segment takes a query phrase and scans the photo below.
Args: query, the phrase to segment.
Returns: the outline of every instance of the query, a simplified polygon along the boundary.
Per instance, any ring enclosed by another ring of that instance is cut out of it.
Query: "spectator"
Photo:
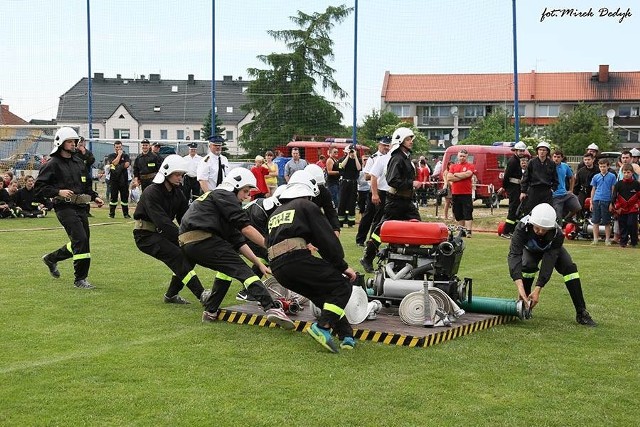
[[[454,162],[448,162],[442,174],[443,178],[443,186],[442,193],[444,193],[444,206],[443,211],[444,219],[447,220],[449,219],[449,210],[451,206],[452,197],[451,190],[451,184],[448,179],[448,173],[450,169]]]
[[[451,165],[447,174],[447,180],[451,183],[452,203],[452,208],[454,217],[458,224],[466,229],[467,238],[472,236],[473,206],[472,191],[473,177],[476,171],[474,165],[467,161],[468,153],[466,149],[461,149],[458,153],[458,163]]]
[[[46,216],[47,210],[44,203],[44,200],[37,196],[34,188],[35,182],[35,178],[29,174],[25,178],[25,187],[18,189],[16,196],[16,205],[23,217],[34,218],[41,218]]]
[[[227,157],[222,154],[222,147],[224,142],[223,138],[217,135],[212,135],[209,139],[209,148],[210,152],[206,155],[198,165],[197,172],[197,178],[200,184],[202,193],[214,190],[217,186],[221,184],[229,169],[229,163]]]
[[[609,161],[605,158],[601,158],[598,163],[600,173],[596,174],[592,179],[591,184],[592,188],[591,193],[591,203],[590,208],[592,212],[593,236],[593,240],[592,245],[596,245],[599,240],[600,223],[603,223],[605,230],[605,245],[611,245],[610,237],[611,231],[611,216],[609,212],[609,206],[612,200],[612,194],[616,179],[615,175],[608,170],[609,166]]]
[[[439,178],[440,175],[442,171],[442,161],[440,157],[436,156],[434,158],[435,164],[432,176],[436,178],[436,179]]]
[[[146,139],[141,140],[141,153],[136,158],[133,163],[133,182],[136,187],[140,186],[142,191],[151,184],[158,171],[160,170],[160,166],[162,162],[160,156],[150,151],[149,141]]]
[[[629,242],[633,248],[637,247],[638,241],[638,215],[640,198],[640,184],[637,180],[633,179],[633,166],[625,163],[622,167],[623,179],[617,182],[614,186],[612,197],[612,206],[617,216],[620,229],[619,244],[622,248],[626,247]]]
[[[501,187],[496,193],[502,196],[507,195],[509,201],[507,219],[506,217],[505,226],[500,237],[506,238],[510,238],[512,232],[515,227],[517,219],[517,213],[520,202],[519,198],[520,194],[520,185],[523,173],[521,166],[521,158],[524,158],[527,151],[526,143],[519,142],[511,149],[515,154],[509,158],[505,169]]]
[[[558,177],[558,186],[553,193],[553,206],[556,211],[558,223],[562,226],[564,221],[570,221],[580,211],[581,206],[577,198],[573,193],[575,181],[575,177],[571,168],[564,160],[564,153],[560,150],[556,149],[553,154],[552,158],[555,164]],[[567,188],[567,181],[569,184],[569,188]]]
[[[327,176],[326,181],[326,185],[331,195],[335,206],[339,206],[340,178],[340,172],[338,154],[338,148],[332,147],[329,150],[329,157],[326,162],[326,172]]]
[[[128,154],[123,151],[122,141],[114,141],[114,148],[115,152],[109,155],[107,162],[110,166],[110,199],[109,206],[110,208],[109,217],[114,219],[116,210],[118,203],[118,194],[120,197],[120,203],[123,215],[126,219],[130,218],[128,206],[129,198],[128,169],[130,165],[130,159]]]
[[[529,161],[525,172],[521,181],[521,188],[520,201],[524,204],[521,207],[521,212],[524,216],[529,213],[533,207],[541,203],[545,203],[552,204],[553,191],[558,187],[558,178],[555,164],[550,158],[551,151],[550,146],[547,142],[542,141],[537,145],[536,150],[537,156]]]
[[[326,169],[326,156],[322,155],[319,155],[319,159],[316,163],[316,165],[318,165],[324,172]]]
[[[339,220],[343,226],[353,227],[355,224],[355,213],[357,194],[357,182],[359,173],[362,168],[358,154],[355,147],[346,146],[344,150],[344,158],[340,161],[339,166],[341,172],[340,189],[338,212]]]
[[[364,170],[369,159],[367,156],[363,156],[362,161],[363,167],[359,174],[357,182],[357,188],[358,194],[357,201],[358,211],[362,217],[366,209],[370,199],[370,185],[369,180],[366,179],[366,174]]]
[[[276,150],[275,154],[276,156],[273,161],[277,165],[278,169],[277,184],[278,186],[286,184],[285,175],[285,165],[290,159],[283,156],[282,150]]]
[[[269,175],[269,171],[268,167],[264,163],[264,157],[257,155],[254,160],[254,165],[251,169],[252,173],[256,179],[256,189],[252,189],[250,193],[252,200],[259,198],[265,198],[269,192],[265,178],[265,176]]]
[[[0,218],[15,218],[20,216],[20,212],[16,204],[16,197],[18,190],[18,186],[17,181],[13,180],[9,184],[6,188],[0,189]]]
[[[321,168],[315,164],[307,165],[304,170],[308,172],[315,180],[318,187],[319,194],[311,199],[322,211],[329,222],[336,236],[340,236],[341,227],[336,208],[332,200],[331,195],[326,187],[325,175]]]
[[[295,147],[291,149],[292,159],[287,162],[285,166],[285,170],[284,177],[287,183],[288,183],[291,176],[295,171],[302,170],[307,166],[306,160],[300,158],[299,148]]]
[[[599,159],[599,147],[594,143],[590,143],[587,147],[585,154],[590,154],[593,156],[594,162]],[[584,160],[579,163],[579,164],[577,168],[578,171],[584,167],[585,165]]]
[[[584,167],[578,170],[576,174],[575,184],[572,192],[577,196],[581,208],[585,206],[585,200],[591,195],[591,181],[595,175],[599,172],[598,168],[594,164],[595,156],[591,153],[585,153],[582,162],[584,163]]]
[[[428,196],[427,192],[427,188],[429,184],[430,174],[430,170],[424,157],[419,161],[418,174],[418,181],[422,182],[422,186],[416,191],[418,206],[427,206],[427,200]]]
[[[197,179],[197,170],[198,166],[202,160],[201,156],[197,154],[198,143],[194,142],[188,144],[189,152],[182,158],[187,162],[188,169],[183,178],[182,190],[188,203],[194,198],[198,197],[201,193],[200,185]]]
[[[265,178],[268,190],[268,196],[272,196],[274,193],[278,185],[278,167],[274,161],[274,153],[271,151],[266,151],[265,155],[266,163],[269,173]]]

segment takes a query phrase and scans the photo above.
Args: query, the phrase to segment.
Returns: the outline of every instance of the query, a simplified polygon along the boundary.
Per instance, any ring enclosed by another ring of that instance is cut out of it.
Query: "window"
[[[233,113],[233,108],[231,105],[230,107],[226,107],[226,112],[229,113]]]
[[[624,106],[620,106],[618,110],[618,116],[621,117],[638,117],[640,114],[640,106],[634,105],[636,106],[626,105]]]
[[[484,117],[485,115],[485,106],[477,105],[469,105],[471,106],[466,106],[465,105],[463,115],[464,113],[464,117]]]
[[[166,129],[162,129],[161,131],[160,129],[160,139],[164,139],[164,140],[168,139],[168,131]]]
[[[89,136],[93,139],[94,138],[100,138],[100,133],[99,129],[93,128],[92,129],[91,136]]]
[[[400,117],[410,117],[410,105],[391,105],[391,111],[395,114]]]
[[[184,130],[178,130],[177,129],[176,134],[177,139],[184,139],[185,135],[185,134]]]
[[[196,141],[201,139],[201,131],[199,130],[194,130],[193,133],[193,140],[197,140]]]
[[[515,113],[515,106],[513,105],[507,105],[505,110],[508,117],[514,117]],[[525,105],[519,104],[518,108],[518,112],[520,117],[524,117],[525,115]]]
[[[425,112],[431,117],[447,117],[451,116],[451,106],[431,106],[427,108],[425,108]]]
[[[130,139],[130,130],[128,129],[113,129],[113,138],[116,139]]]
[[[559,115],[559,105],[549,105],[541,104],[536,106],[536,116],[539,117],[558,117]]]
[[[224,138],[228,141],[232,141],[234,139],[234,135],[233,131],[226,131],[226,138]]]
[[[151,130],[143,130],[143,138],[149,139],[150,137],[151,139]]]

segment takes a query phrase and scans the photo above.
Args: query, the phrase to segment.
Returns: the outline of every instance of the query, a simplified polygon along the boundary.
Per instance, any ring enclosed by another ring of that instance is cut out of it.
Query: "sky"
[[[334,58],[328,62],[336,71],[334,76],[349,97],[338,101],[345,125],[353,123],[354,102],[358,124],[375,109],[380,109],[380,97],[385,71],[396,74],[447,73],[494,73],[513,72],[512,0],[358,0],[357,62],[354,47],[355,12],[333,28]],[[201,81],[212,78],[212,0],[90,0],[91,70],[112,78],[120,73],[124,79],[158,72],[163,79],[186,79],[189,73]],[[11,111],[26,120],[56,118],[58,98],[88,73],[87,0],[2,0],[0,19],[0,103],[9,105]],[[578,0],[564,1],[516,0],[518,72],[539,72],[598,71],[598,64],[610,64],[610,71],[640,71],[637,41],[640,25],[640,3],[630,0]],[[267,68],[256,56],[286,51],[284,44],[270,37],[266,31],[297,28],[290,18],[300,11],[309,14],[323,12],[327,6],[355,6],[355,0],[215,0],[215,79],[228,75],[248,79],[247,68]],[[552,10],[570,8],[574,13],[564,13]],[[605,8],[613,16],[601,16]]]

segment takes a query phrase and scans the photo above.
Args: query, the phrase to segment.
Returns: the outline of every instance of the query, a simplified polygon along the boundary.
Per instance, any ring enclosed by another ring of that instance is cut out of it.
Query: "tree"
[[[386,135],[382,130],[388,126],[393,125],[395,131],[395,126],[398,125],[401,121],[397,115],[392,112],[373,109],[371,114],[365,116],[363,124],[357,131],[358,144],[359,143],[375,149],[378,137]]]
[[[316,92],[316,88],[328,91],[337,99],[344,99],[347,94],[338,84],[333,76],[335,70],[327,64],[327,59],[333,59],[333,42],[329,36],[330,31],[336,23],[341,23],[354,9],[342,5],[338,7],[329,6],[323,13],[306,14],[300,11],[290,19],[300,28],[295,30],[267,31],[276,40],[284,41],[290,52],[258,56],[259,60],[268,65],[268,69],[248,68],[248,75],[253,79],[246,92],[249,101],[242,109],[254,114],[253,121],[243,127],[240,143],[251,155],[263,151],[264,147],[274,147],[286,143],[295,135],[330,135],[344,132],[344,128],[341,124],[342,115],[335,105]]]
[[[503,141],[515,141],[515,126],[513,122],[513,118],[503,108],[498,108],[491,113],[478,121],[471,129],[468,137],[461,141],[461,144],[470,145],[490,145],[494,142]],[[520,125],[520,139],[531,137],[533,129],[521,122]]]
[[[546,131],[546,135],[550,143],[561,148],[565,155],[580,155],[584,153],[588,144],[595,143],[600,149],[600,151],[610,151],[617,146],[618,140],[617,136],[608,131],[606,127],[607,123],[606,119],[601,113],[603,107],[600,105],[588,105],[580,102],[573,111],[561,114],[557,122],[549,126]]]
[[[201,135],[206,139],[213,135],[217,135],[222,136],[225,130],[222,126],[223,122],[216,113],[215,121],[216,119],[215,133],[211,133],[211,110],[209,110],[209,113],[204,119],[203,125],[201,129]],[[223,145],[222,153],[226,155],[228,151],[227,145]]]

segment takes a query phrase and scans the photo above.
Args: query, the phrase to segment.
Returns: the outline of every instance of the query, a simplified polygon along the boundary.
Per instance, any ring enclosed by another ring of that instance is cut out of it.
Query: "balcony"
[[[419,125],[424,126],[445,126],[452,127],[454,123],[454,120],[452,116],[444,117],[419,116]]]

